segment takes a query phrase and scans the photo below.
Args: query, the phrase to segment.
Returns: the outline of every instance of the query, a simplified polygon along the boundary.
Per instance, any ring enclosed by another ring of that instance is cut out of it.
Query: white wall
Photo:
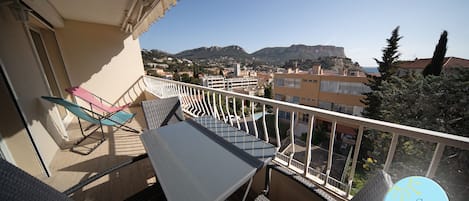
[[[78,85],[83,87],[113,103],[126,92],[133,83],[144,74],[143,64],[140,51],[139,39],[133,40],[131,35],[123,33],[118,27],[67,20],[65,20],[65,27],[56,30],[57,35],[64,57],[65,64],[69,73],[71,82],[74,86]]]
[[[53,128],[46,129],[51,120],[57,122],[56,116],[49,115],[53,109],[47,104],[45,104],[39,97],[45,95],[50,95],[46,83],[42,74],[40,64],[37,59],[33,46],[29,39],[28,33],[22,23],[12,17],[9,7],[0,7],[0,56],[5,66],[8,75],[11,80],[14,90],[18,98],[18,103],[24,112],[28,126],[31,130],[32,136],[46,165],[50,164],[56,152],[59,148],[52,136],[59,140],[61,135]],[[16,138],[13,136],[3,138],[7,143],[9,147],[16,146],[23,149],[25,153],[32,148],[32,145],[23,148],[18,144],[8,144],[8,138]],[[28,161],[31,165],[39,163],[37,156],[26,155],[31,159]],[[13,135],[15,134],[2,133],[2,135]],[[0,97],[6,97],[4,93]],[[24,154],[17,153],[24,157]],[[15,157],[16,153],[11,153]]]

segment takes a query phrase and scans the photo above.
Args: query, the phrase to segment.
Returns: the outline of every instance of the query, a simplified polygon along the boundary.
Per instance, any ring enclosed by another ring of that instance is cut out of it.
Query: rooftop
[[[412,61],[401,61],[397,64],[399,68],[412,69],[423,69],[431,62],[432,58],[425,58],[421,59],[416,59]],[[469,60],[461,58],[455,57],[445,57],[443,67],[444,69],[451,68],[469,68]]]

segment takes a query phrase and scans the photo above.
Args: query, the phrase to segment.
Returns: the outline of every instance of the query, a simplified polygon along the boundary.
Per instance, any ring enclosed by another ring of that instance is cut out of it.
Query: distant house
[[[153,68],[167,68],[170,66],[167,64],[161,63],[157,63],[149,62],[144,64],[147,66]]]
[[[182,59],[182,61],[190,64],[192,64],[194,63],[190,60],[186,59]]]
[[[397,74],[398,76],[402,76],[406,75],[410,72],[422,72],[427,65],[431,62],[431,58],[426,58],[422,59],[416,59],[412,61],[399,61],[397,65],[398,65],[398,70]],[[459,68],[469,68],[469,60],[461,58],[453,57],[447,57],[444,59],[443,66],[443,71],[447,73],[451,73],[454,69]]]

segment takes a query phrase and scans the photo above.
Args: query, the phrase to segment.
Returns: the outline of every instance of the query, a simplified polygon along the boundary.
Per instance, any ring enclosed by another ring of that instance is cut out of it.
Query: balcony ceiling
[[[132,0],[78,0],[80,1],[72,0],[48,0],[55,8],[60,15],[65,19],[81,21],[102,24],[117,26],[120,26],[126,15],[126,11],[130,6],[132,4]]]
[[[59,16],[58,27],[64,26],[61,18],[65,19],[109,25],[121,27],[121,30],[128,33],[132,33],[134,39],[144,32],[150,27],[152,23],[156,21],[163,16],[168,9],[176,4],[177,0],[78,0],[48,0],[50,5],[48,10],[56,10]],[[48,7],[34,0],[24,0],[31,5],[35,5],[39,7]]]

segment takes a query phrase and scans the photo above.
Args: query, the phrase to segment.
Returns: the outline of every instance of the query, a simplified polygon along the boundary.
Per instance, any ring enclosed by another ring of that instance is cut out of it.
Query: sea
[[[378,72],[378,67],[366,67],[362,66],[362,67],[366,73],[378,73],[379,71]]]

